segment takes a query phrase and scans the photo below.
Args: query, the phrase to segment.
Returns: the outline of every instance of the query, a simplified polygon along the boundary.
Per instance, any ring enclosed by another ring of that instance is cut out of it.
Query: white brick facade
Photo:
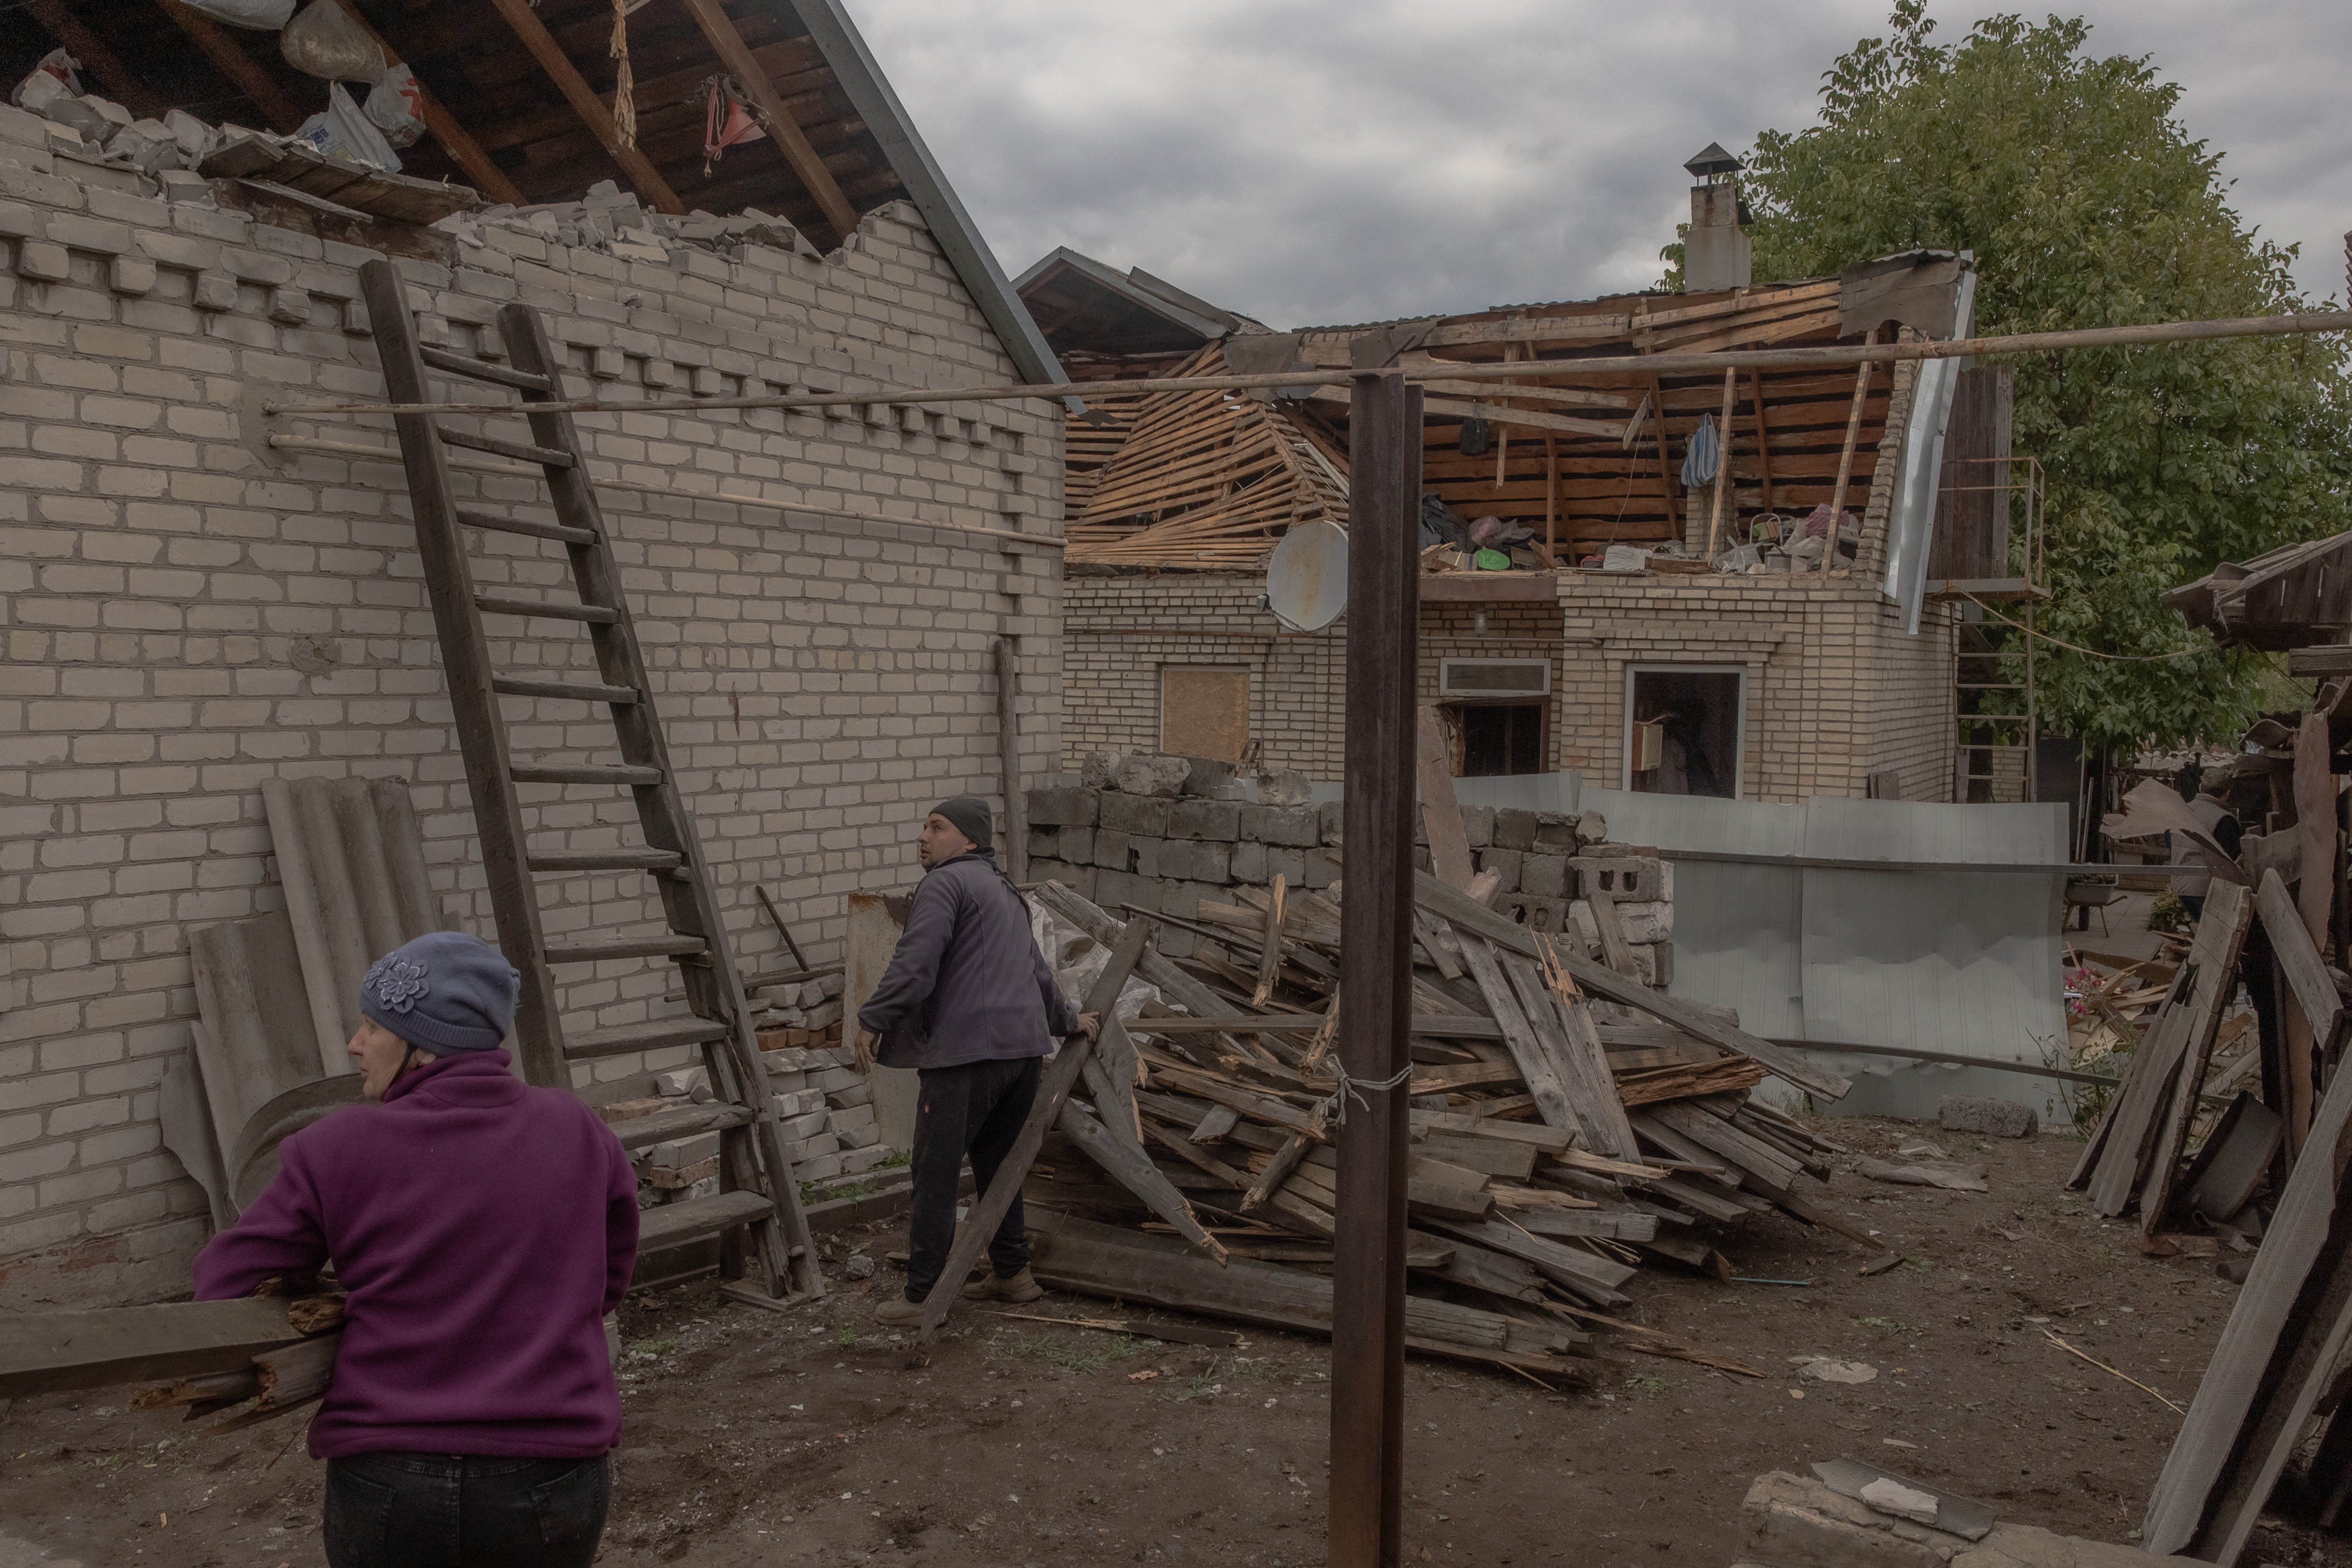
[[[190,1036],[189,931],[278,904],[258,786],[264,778],[359,773],[410,783],[437,888],[470,930],[492,934],[472,824],[396,464],[270,449],[272,431],[390,447],[387,424],[265,418],[264,399],[381,395],[355,275],[370,253],[206,206],[145,198],[122,176],[42,152],[37,121],[0,110],[0,1300],[135,1299],[184,1288],[185,1258],[204,1236],[203,1197],[160,1143],[156,1084]],[[808,946],[835,951],[846,890],[911,880],[911,831],[936,798],[1000,790],[991,639],[1017,637],[1025,768],[1048,773],[1061,758],[1060,571],[1055,552],[920,523],[1059,532],[1062,419],[1055,405],[1003,402],[901,411],[848,402],[825,411],[590,416],[580,421],[597,476],[672,488],[674,497],[609,493],[604,503],[672,747],[743,957],[761,968],[779,947],[750,890],[765,883]],[[735,258],[691,249],[662,268],[494,228],[451,264],[400,261],[429,342],[477,351],[499,303],[518,298],[542,310],[574,391],[614,397],[1007,383],[1018,374],[909,206],[881,208],[831,258],[748,245]],[[568,1027],[601,1027],[673,1011],[667,966],[635,962],[560,971]],[[549,931],[647,929],[656,908],[634,875],[576,879],[546,898]],[[596,789],[525,786],[545,845],[609,842],[627,803]],[[507,699],[518,752],[592,746],[610,731],[583,705]],[[502,534],[475,541],[483,586],[567,580],[558,546]],[[520,639],[516,622],[489,623],[500,668],[584,661],[585,638]],[[463,465],[459,494],[513,508],[533,491]],[[689,499],[722,489],[854,515],[821,518]]]

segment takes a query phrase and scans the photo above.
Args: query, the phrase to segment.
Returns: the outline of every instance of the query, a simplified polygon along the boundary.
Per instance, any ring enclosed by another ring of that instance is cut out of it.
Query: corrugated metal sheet
[[[1920,363],[1905,433],[1889,523],[1889,542],[1883,591],[1901,605],[1908,633],[1916,636],[1919,629],[1937,500],[1942,481],[1943,452],[1958,372],[1973,362],[1962,360],[1932,360]],[[1955,337],[1972,335],[1976,276],[1972,268],[1960,273],[1957,287]]]

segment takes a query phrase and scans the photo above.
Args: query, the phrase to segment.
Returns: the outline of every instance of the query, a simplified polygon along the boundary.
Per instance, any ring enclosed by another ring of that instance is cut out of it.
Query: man
[[[331,1384],[308,1434],[310,1455],[330,1460],[324,1512],[325,1556],[333,1568],[572,1568],[593,1562],[604,1530],[621,1406],[601,1321],[625,1296],[639,1234],[634,1172],[613,1131],[571,1093],[521,1084],[500,1044],[511,1026],[520,977],[498,952],[473,936],[443,932],[420,937],[376,962],[361,983],[362,1026],[349,1043],[365,1103],[341,1110],[280,1144],[281,1173],[233,1228],[217,1235],[194,1261],[195,1296],[205,1300],[246,1296],[275,1280],[305,1281],[331,1260],[347,1297],[344,1332]]]
[[[919,1069],[919,1088],[912,1163],[909,1258],[904,1299],[881,1302],[875,1318],[887,1325],[917,1324],[951,1246],[961,1164],[968,1155],[982,1191],[991,1183],[1032,1108],[1051,1037],[1098,1032],[1096,1016],[1075,1014],[1031,935],[1027,904],[994,864],[990,809],[981,799],[958,796],[929,813],[916,840],[924,869],[891,962],[859,1014],[856,1049],[861,1072],[875,1064]],[[1031,1272],[1023,1206],[1017,1194],[990,1245],[992,1277],[964,1288],[968,1297],[1024,1302],[1043,1295]]]
[[[2212,840],[2233,859],[2242,852],[2242,826],[2225,797],[2233,779],[2228,771],[2219,771],[2209,776],[2200,775],[2196,795],[2189,803],[2188,810]],[[2171,878],[2173,889],[2193,921],[2200,919],[2212,878],[2209,870]],[[2204,864],[2194,839],[2177,830],[2167,833],[2171,865]]]

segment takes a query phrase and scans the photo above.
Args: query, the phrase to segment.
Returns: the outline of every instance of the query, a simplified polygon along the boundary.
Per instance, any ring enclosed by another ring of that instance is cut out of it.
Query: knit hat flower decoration
[[[373,993],[379,1006],[404,1016],[412,1011],[417,1000],[428,994],[431,989],[425,966],[395,952],[378,960],[368,971],[363,984]]]

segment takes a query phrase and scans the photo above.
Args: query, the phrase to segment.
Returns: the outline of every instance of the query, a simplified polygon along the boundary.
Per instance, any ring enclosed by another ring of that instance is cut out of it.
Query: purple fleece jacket
[[[593,1458],[614,1447],[623,1414],[600,1319],[624,1298],[639,1237],[635,1173],[617,1139],[590,1109],[568,1092],[528,1087],[510,1074],[507,1051],[452,1054],[400,1077],[381,1103],[345,1107],[283,1142],[280,1173],[235,1226],[215,1237],[193,1266],[198,1300],[241,1298],[271,1276],[305,1279],[331,1258],[348,1295],[346,1326],[331,1384],[308,1434],[310,1455],[323,1459],[383,1450],[542,1458]]]
[[[929,869],[912,894],[904,931],[885,971],[856,1020],[881,1037],[877,1060],[886,1067],[933,1069],[977,1062],[1046,1056],[1052,1047],[1051,1036],[1076,1033],[1078,1021],[1031,934],[1028,908],[987,855],[966,852]]]

